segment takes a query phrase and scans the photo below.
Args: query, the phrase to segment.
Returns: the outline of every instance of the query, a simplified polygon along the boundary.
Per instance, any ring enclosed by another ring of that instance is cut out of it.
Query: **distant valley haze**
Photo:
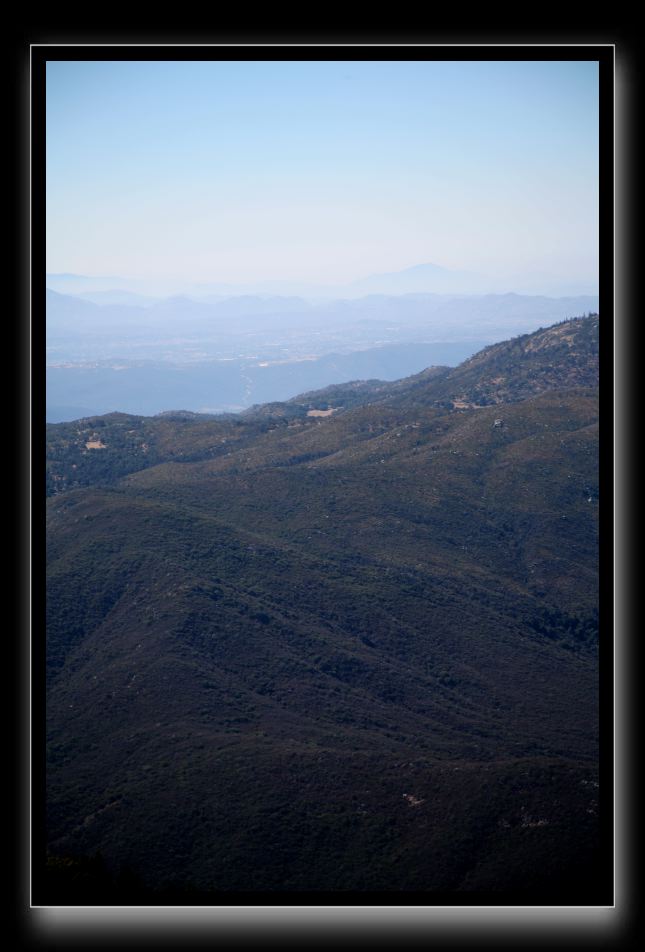
[[[394,380],[433,365],[454,366],[488,343],[598,309],[598,296],[591,294],[562,297],[481,292],[487,283],[477,274],[426,264],[396,272],[374,275],[322,294],[320,288],[273,282],[271,290],[253,285],[226,286],[217,283],[174,287],[171,296],[152,296],[161,289],[148,282],[67,274],[47,275],[47,420],[52,423],[111,411],[150,414],[179,409],[205,413],[239,412],[254,404],[287,399],[300,392],[356,379]]]

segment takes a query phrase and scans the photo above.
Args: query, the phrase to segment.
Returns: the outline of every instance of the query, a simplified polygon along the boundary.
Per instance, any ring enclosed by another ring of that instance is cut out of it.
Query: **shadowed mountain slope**
[[[49,427],[51,481],[57,490],[48,505],[48,835],[51,894],[70,894],[60,866],[101,852],[113,878],[107,896],[123,870],[133,871],[140,896],[199,896],[217,902],[236,891],[417,891],[429,897],[466,894],[569,901],[598,895],[597,648],[597,318],[586,318],[488,349],[447,375],[443,369],[380,388],[379,382],[333,391],[334,403],[371,396],[374,400],[324,416],[306,416],[320,396],[296,398],[302,414],[226,419],[108,417]],[[496,405],[450,410],[436,403],[476,394]],[[116,444],[128,449],[121,469],[92,471]]]

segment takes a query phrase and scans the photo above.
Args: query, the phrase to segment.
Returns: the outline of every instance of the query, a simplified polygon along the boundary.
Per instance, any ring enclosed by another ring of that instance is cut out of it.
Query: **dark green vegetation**
[[[597,315],[491,347],[456,369],[436,368],[395,384],[372,382],[336,387],[234,418],[208,419],[178,414],[144,419],[119,414],[48,427],[49,504],[48,649],[48,896],[74,903],[73,894],[114,898],[225,902],[232,892],[347,891],[420,892],[428,902],[445,896],[496,896],[501,901],[594,902],[598,897],[597,534]],[[306,415],[333,406],[330,417]]]

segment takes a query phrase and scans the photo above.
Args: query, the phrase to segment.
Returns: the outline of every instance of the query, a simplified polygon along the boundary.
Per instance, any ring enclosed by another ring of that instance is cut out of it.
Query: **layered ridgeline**
[[[42,898],[52,901],[229,901],[232,892],[371,891],[458,900],[593,902],[599,898],[597,733],[597,398],[598,316],[588,316],[488,348],[457,368],[434,368],[399,383],[357,382],[222,419],[177,412],[150,419],[117,414],[48,427],[48,858]]]

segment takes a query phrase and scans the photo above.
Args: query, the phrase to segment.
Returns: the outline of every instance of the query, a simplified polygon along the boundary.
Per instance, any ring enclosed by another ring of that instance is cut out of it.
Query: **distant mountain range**
[[[60,293],[86,296],[97,302],[96,294],[117,293],[122,303],[134,303],[141,297],[163,297],[179,294],[200,298],[216,295],[227,297],[245,295],[298,296],[313,300],[336,298],[349,299],[371,293],[394,295],[414,293],[469,294],[504,293],[511,292],[555,296],[597,295],[597,285],[587,281],[568,281],[543,273],[509,274],[505,276],[490,276],[469,271],[442,267],[433,263],[423,263],[398,271],[375,274],[342,284],[329,284],[284,280],[274,280],[250,282],[191,282],[167,279],[137,279],[112,276],[87,276],[71,274],[46,274],[47,287]]]
[[[184,296],[165,298],[145,306],[128,303],[107,303],[100,305],[80,297],[48,290],[46,295],[48,340],[61,335],[77,334],[89,340],[93,334],[119,333],[131,335],[174,332],[193,333],[220,332],[314,328],[331,324],[345,327],[351,323],[368,320],[421,326],[425,329],[441,328],[450,338],[480,329],[519,328],[528,321],[559,319],[589,312],[598,306],[598,298],[591,296],[555,298],[511,294],[476,296],[424,294],[392,295],[372,294],[353,300],[336,300],[315,305],[297,297],[244,295],[221,299],[198,300]],[[242,326],[231,328],[230,318],[243,319]]]
[[[385,902],[589,905],[611,903],[611,871],[603,867],[599,833],[609,825],[598,758],[598,316],[587,316],[490,346],[457,367],[431,367],[407,380],[349,382],[234,416],[214,418],[181,412],[145,417],[117,413],[48,426],[47,741],[47,856],[36,872],[35,903],[180,904],[332,900],[339,893],[359,906],[367,892]]]

